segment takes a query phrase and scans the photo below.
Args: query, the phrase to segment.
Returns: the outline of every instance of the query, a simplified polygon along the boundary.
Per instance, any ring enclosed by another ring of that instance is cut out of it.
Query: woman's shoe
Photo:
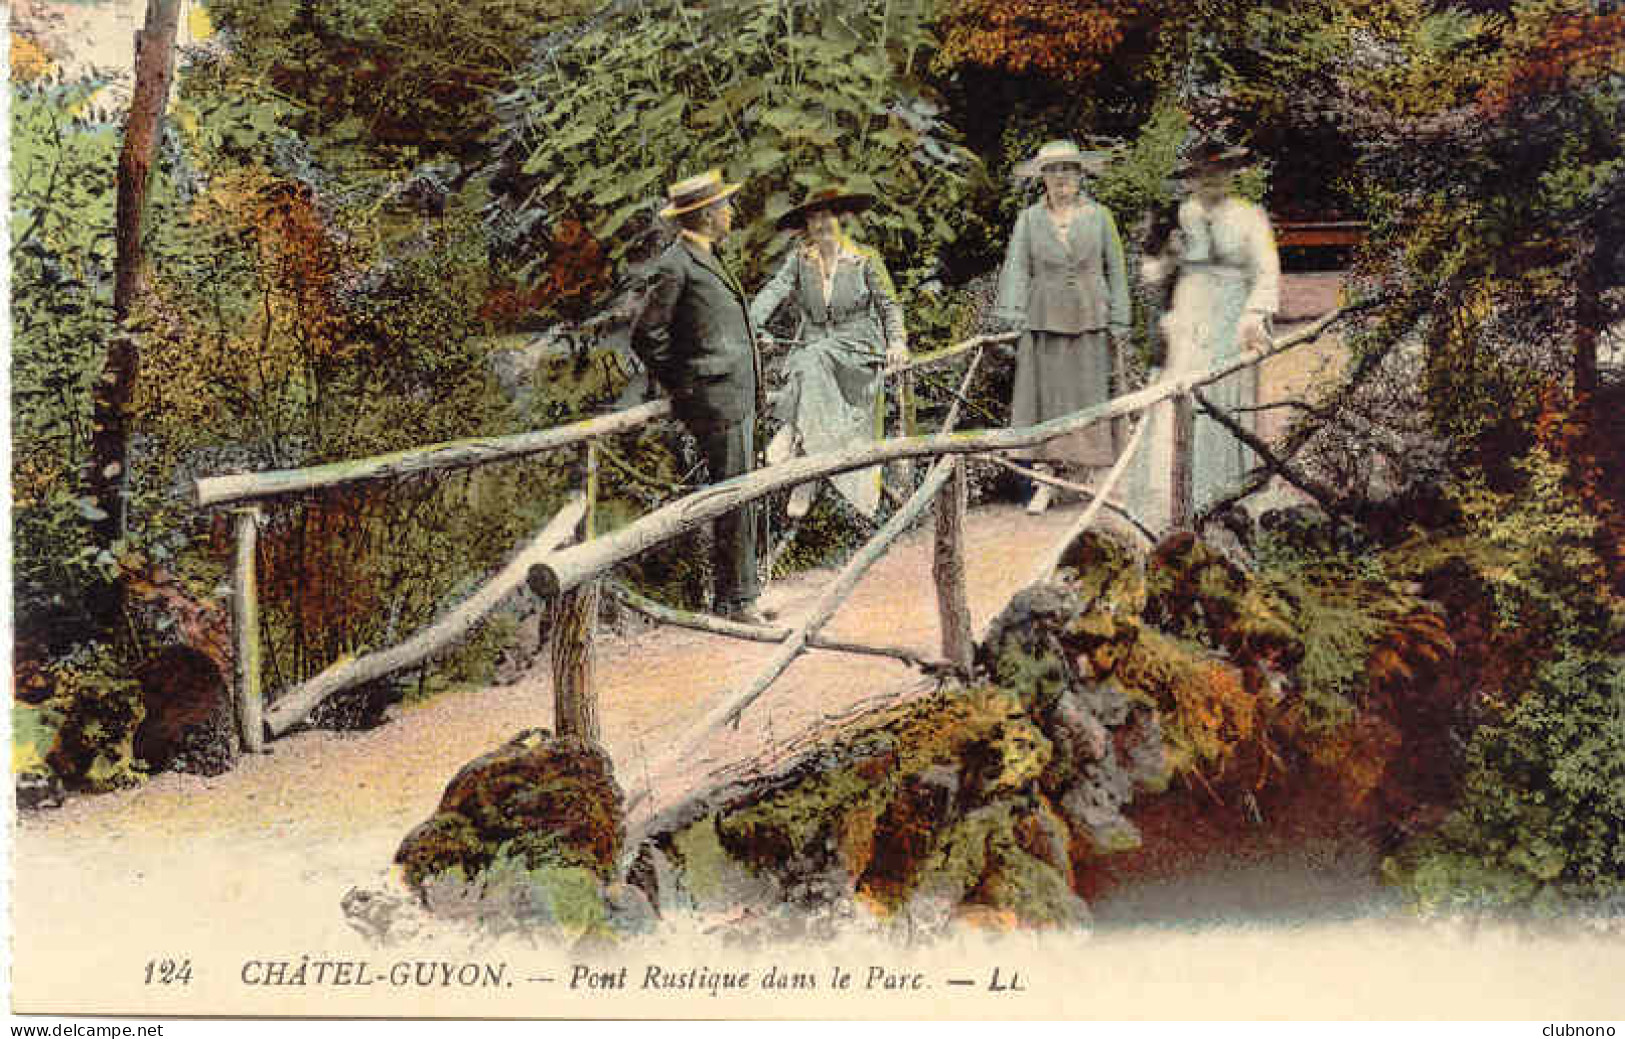
[[[1027,514],[1036,516],[1044,513],[1050,507],[1053,497],[1053,488],[1047,484],[1041,484],[1035,492],[1026,507]]]
[[[797,485],[792,491],[786,509],[786,515],[792,519],[798,519],[807,515],[816,496],[817,488],[816,482],[810,482]]]
[[[1054,494],[1054,489],[1051,485],[1035,481],[1035,491],[1026,508],[1027,515],[1039,515],[1045,512],[1053,502]],[[1048,465],[1036,464],[1032,466],[1033,473],[1042,476],[1050,476],[1052,471]]]
[[[768,443],[765,452],[765,460],[768,465],[775,465],[781,462],[788,461],[794,453],[795,443],[794,430],[789,426],[782,426]]]

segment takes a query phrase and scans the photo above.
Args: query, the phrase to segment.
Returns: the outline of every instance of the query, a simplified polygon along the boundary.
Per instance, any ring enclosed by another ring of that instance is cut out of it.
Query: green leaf
[[[777,147],[767,146],[752,149],[744,161],[743,165],[746,170],[755,173],[763,173],[777,168],[785,161],[785,153]]]
[[[575,123],[559,134],[550,138],[547,143],[549,147],[558,151],[564,151],[576,148],[594,139],[598,132],[598,128],[596,124],[582,120]]]
[[[804,115],[801,111],[794,109],[779,107],[765,111],[759,115],[759,121],[785,134],[803,119]]]
[[[602,208],[606,208],[613,203],[620,201],[626,194],[626,182],[618,177],[614,177],[591,195],[591,200],[594,205]]]
[[[544,200],[554,193],[565,181],[566,175],[561,173],[557,175],[536,191],[534,201]],[[528,170],[527,172],[537,172]]]
[[[637,201],[623,206],[612,214],[594,229],[594,235],[601,239],[606,239],[612,236],[630,219],[646,206],[647,202]]]
[[[770,195],[764,206],[764,217],[770,221],[775,220],[793,206],[789,196],[786,192],[779,191]]]
[[[661,122],[674,121],[679,118],[688,103],[688,98],[681,94],[676,94],[653,111],[653,118]]]
[[[913,140],[912,135],[906,135],[894,128],[889,127],[884,129],[870,133],[868,137],[870,141],[890,150],[896,150],[912,146]]]

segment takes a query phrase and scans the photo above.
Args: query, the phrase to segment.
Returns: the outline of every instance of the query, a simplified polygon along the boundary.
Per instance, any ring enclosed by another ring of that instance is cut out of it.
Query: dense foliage
[[[596,6],[586,0],[479,0],[450,4],[424,0],[350,0],[341,4],[308,3],[297,0],[210,0],[207,11],[237,40],[237,50],[258,80],[296,102],[301,130],[364,142],[462,153],[490,121],[489,97],[504,86],[510,73],[525,57],[531,40]]]
[[[59,631],[70,641],[88,621],[87,602],[117,570],[112,548],[91,544],[87,522],[100,514],[79,484],[89,442],[89,385],[98,372],[112,312],[114,169],[120,139],[114,122],[91,104],[98,82],[18,81],[11,86],[11,320],[14,554],[18,631],[24,640]]]
[[[524,226],[581,218],[615,259],[649,252],[667,184],[715,165],[746,186],[737,199],[744,219],[737,247],[746,284],[759,283],[776,252],[771,222],[815,186],[831,182],[879,196],[879,206],[864,218],[862,233],[880,248],[897,281],[908,288],[934,274],[939,252],[955,239],[957,211],[979,168],[976,158],[956,143],[957,133],[943,121],[941,107],[911,81],[910,71],[930,39],[919,12],[906,3],[831,4],[814,0],[717,5],[697,9],[665,0],[642,4],[559,45],[546,47],[516,75],[517,89],[500,99],[503,143],[517,170],[509,218]]]

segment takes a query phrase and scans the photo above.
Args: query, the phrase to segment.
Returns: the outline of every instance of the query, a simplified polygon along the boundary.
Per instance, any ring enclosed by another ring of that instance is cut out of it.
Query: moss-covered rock
[[[468,819],[452,813],[439,813],[410,831],[395,855],[395,862],[402,867],[406,881],[412,889],[421,893],[425,883],[430,877],[458,869],[464,878],[484,868],[494,856],[496,850],[482,842],[478,831]]]
[[[516,842],[515,848],[541,858],[574,857],[607,878],[613,870],[624,832],[624,804],[609,758],[600,748],[575,738],[550,736],[545,730],[531,730],[517,736],[506,745],[465,765],[448,784],[437,813],[465,817],[488,843]]]
[[[552,736],[544,730],[530,730],[464,766],[449,783],[435,815],[407,835],[394,859],[402,866],[408,885],[421,896],[434,876],[453,875],[464,883],[474,881],[501,860],[528,871],[585,871],[597,885],[612,879],[624,832],[624,805],[607,756],[597,747],[574,738]]]
[[[1146,567],[1147,593],[1143,618],[1149,625],[1224,650],[1236,659],[1267,659],[1287,666],[1303,657],[1303,647],[1288,606],[1229,559],[1187,531],[1170,536],[1157,547]]]
[[[205,654],[188,646],[172,646],[158,651],[135,669],[134,675],[141,687],[145,716],[134,734],[133,753],[153,772],[168,770],[216,776],[232,768],[237,749],[236,716],[230,692],[218,666]]]

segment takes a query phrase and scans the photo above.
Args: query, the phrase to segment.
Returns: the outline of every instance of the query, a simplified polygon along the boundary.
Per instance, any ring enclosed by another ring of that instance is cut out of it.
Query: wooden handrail
[[[304,468],[206,477],[195,480],[194,495],[198,507],[266,498],[366,480],[398,477],[428,471],[468,467],[550,451],[601,436],[626,432],[672,413],[669,400],[657,400],[610,414],[542,430],[500,437],[463,439],[382,455]]]
[[[902,363],[885,367],[884,374],[888,376],[901,374],[937,364],[983,346],[1014,342],[1020,338],[1020,332],[1007,332],[994,334],[976,336],[941,350],[914,356]]]
[[[889,439],[813,456],[806,456],[739,476],[663,506],[615,532],[590,543],[563,549],[532,569],[528,584],[539,596],[548,597],[575,587],[588,578],[719,516],[765,496],[808,481],[895,460],[949,454],[973,454],[1031,448],[1106,420],[1133,414],[1178,394],[1184,394],[1317,337],[1335,320],[1373,304],[1367,303],[1342,307],[1262,349],[1250,350],[1205,371],[1169,379],[1072,414],[1031,426]]]
[[[1061,418],[1027,427],[897,438],[788,462],[713,485],[663,507],[607,537],[561,549],[579,523],[586,504],[578,497],[555,517],[547,528],[469,599],[402,644],[355,659],[344,659],[284,695],[264,715],[264,733],[277,736],[301,721],[315,705],[331,693],[423,661],[461,637],[522,580],[543,597],[556,596],[660,542],[775,491],[842,472],[914,457],[978,454],[1031,447],[1108,419],[1138,412],[1168,398],[1184,394],[1316,337],[1338,319],[1376,304],[1370,301],[1340,308],[1260,350],[1248,351],[1207,371],[1165,381]],[[476,465],[543,452],[633,429],[671,413],[670,401],[660,399],[616,413],[518,436],[461,440],[380,456],[302,469],[208,477],[196,480],[195,493],[199,507],[246,501],[352,482]],[[974,349],[1018,338],[1016,333],[977,337],[886,370],[893,375],[943,361]],[[785,636],[791,645],[808,646],[817,624],[799,634]],[[930,480],[934,494],[947,479],[943,462]]]
[[[195,479],[193,499],[199,508],[268,498],[368,480],[394,478],[421,472],[469,467],[551,451],[593,438],[625,432],[671,414],[670,400],[660,399],[610,414],[547,429],[506,436],[461,439],[379,455],[302,468],[218,475]],[[890,376],[937,364],[986,344],[1013,341],[1017,333],[974,337],[943,350],[915,357],[902,364],[886,368],[884,374]]]

